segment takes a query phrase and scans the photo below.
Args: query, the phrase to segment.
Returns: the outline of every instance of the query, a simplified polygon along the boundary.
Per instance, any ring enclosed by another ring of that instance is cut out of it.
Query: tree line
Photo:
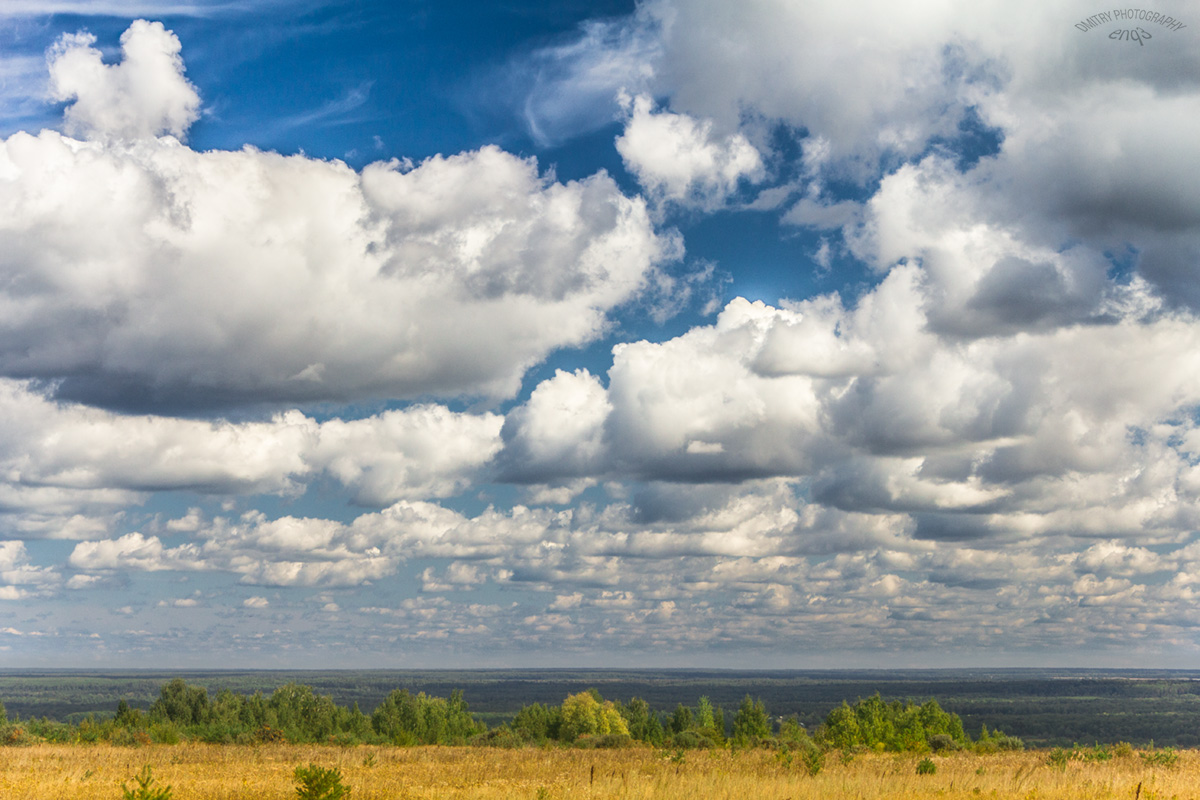
[[[567,696],[559,705],[536,703],[525,705],[509,722],[490,729],[472,715],[461,691],[455,690],[446,698],[396,688],[368,716],[356,704],[346,707],[302,684],[289,683],[276,689],[269,697],[260,692],[243,696],[224,688],[212,698],[207,689],[176,678],[162,686],[158,698],[145,710],[130,707],[123,698],[112,716],[89,716],[76,725],[43,719],[9,720],[0,703],[0,745],[32,744],[39,741],[92,743],[103,741],[120,745],[171,744],[186,740],[213,743],[263,744],[271,742],[353,744],[522,746],[556,743],[581,747],[617,747],[638,744],[674,749],[771,747],[804,753],[810,761],[826,750],[854,751],[929,752],[969,748],[977,750],[1023,749],[1021,740],[984,728],[974,740],[968,736],[958,715],[944,711],[935,699],[919,704],[906,701],[884,701],[879,694],[835,707],[812,732],[794,718],[771,717],[762,701],[747,695],[736,709],[728,712],[702,695],[695,706],[678,705],[673,711],[655,710],[644,699],[606,700],[595,688]]]

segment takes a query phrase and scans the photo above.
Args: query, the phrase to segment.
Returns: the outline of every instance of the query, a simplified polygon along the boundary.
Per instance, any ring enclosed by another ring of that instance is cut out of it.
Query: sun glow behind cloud
[[[962,663],[1124,662],[1129,641],[1175,664],[1195,653],[1200,562],[1200,320],[1196,319],[1200,210],[1192,176],[1200,158],[1200,68],[1188,29],[1164,31],[1139,51],[1070,26],[1087,8],[1073,3],[1060,24],[1031,8],[1026,25],[991,3],[965,10],[874,3],[852,15],[831,4],[656,0],[509,61],[509,74],[539,74],[517,105],[534,153],[493,146],[353,167],[337,159],[256,149],[200,150],[187,143],[207,89],[186,67],[189,44],[159,23],[133,21],[110,57],[96,36],[66,32],[48,51],[51,93],[65,104],[62,131],[16,132],[0,143],[0,553],[0,624],[48,634],[19,645],[26,663],[48,663],[101,637],[105,663],[126,664],[151,647],[198,665],[217,647],[232,663],[341,665],[350,649],[373,663],[739,663],[748,647],[762,664],[915,663],[934,646]],[[864,276],[810,295],[752,302],[732,294],[706,315],[717,273],[688,237],[706,219],[769,214],[812,254],[804,268],[833,281],[847,263]],[[597,113],[623,128],[611,143],[626,169],[562,181],[536,151],[597,129]],[[593,98],[576,114],[554,98]],[[963,138],[975,125],[989,144]]]

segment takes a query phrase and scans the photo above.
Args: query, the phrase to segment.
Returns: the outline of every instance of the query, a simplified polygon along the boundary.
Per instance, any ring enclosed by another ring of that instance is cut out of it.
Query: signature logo
[[[1129,8],[1098,12],[1076,23],[1074,27],[1085,33],[1097,28],[1124,21],[1138,21],[1150,26],[1157,25],[1174,32],[1187,27],[1185,23],[1168,15],[1150,10]],[[1107,37],[1111,40],[1136,42],[1141,46],[1155,37],[1144,27],[1140,25],[1135,27],[1121,27],[1110,30]]]
[[[1133,29],[1116,29],[1112,30],[1107,38],[1115,40],[1137,41],[1139,45],[1143,45],[1144,41],[1152,39],[1152,35],[1140,27]]]

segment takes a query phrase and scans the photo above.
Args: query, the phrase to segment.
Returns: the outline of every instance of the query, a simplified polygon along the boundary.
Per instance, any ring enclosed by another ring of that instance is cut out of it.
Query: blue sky
[[[639,3],[338,3],[298,0],[255,3],[8,2],[0,12],[0,655],[9,666],[385,667],[594,665],[806,667],[969,665],[1194,666],[1200,639],[1200,428],[1200,192],[1200,51],[1186,4],[1132,10],[1090,27],[1091,5],[988,2],[954,10],[932,3],[645,0]]]

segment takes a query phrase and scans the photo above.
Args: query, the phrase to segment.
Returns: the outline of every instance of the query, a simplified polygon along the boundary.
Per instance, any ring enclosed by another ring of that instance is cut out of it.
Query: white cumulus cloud
[[[720,207],[736,192],[740,181],[755,182],[764,176],[762,157],[741,133],[731,133],[723,137],[714,136],[711,121],[700,122],[686,115],[654,110],[652,99],[644,94],[625,99],[629,115],[624,132],[616,141],[616,147],[626,165],[653,199],[711,211]]]

